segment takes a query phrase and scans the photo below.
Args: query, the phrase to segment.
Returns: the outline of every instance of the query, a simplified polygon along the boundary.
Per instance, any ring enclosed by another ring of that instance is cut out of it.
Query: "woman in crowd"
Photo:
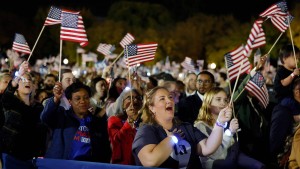
[[[201,161],[203,169],[217,169],[228,168],[233,169],[237,168],[242,169],[259,169],[264,168],[264,165],[260,162],[254,159],[247,156],[243,153],[239,151],[239,147],[234,136],[235,136],[237,131],[239,127],[238,120],[234,117],[230,122],[228,129],[225,130],[225,134],[223,136],[222,144],[218,147],[217,151],[212,154],[208,156],[200,156]],[[197,119],[195,122],[195,126],[203,133],[208,136],[212,133],[213,127],[218,118],[220,110],[224,109],[228,104],[228,98],[226,92],[223,88],[218,87],[214,87],[205,93],[203,103],[201,108]]]
[[[116,110],[115,116],[111,116],[108,120],[108,130],[109,136],[113,151],[112,156],[112,163],[119,164],[134,165],[134,159],[132,155],[132,143],[134,139],[140,119],[140,115],[138,112],[142,106],[142,97],[135,89],[131,90],[127,90],[125,89],[119,97],[118,99],[121,99],[121,102],[117,102],[113,104],[119,103]]]
[[[85,161],[91,161],[109,163],[111,158],[111,153],[110,144],[108,139],[107,126],[107,117],[104,112],[102,116],[97,111],[93,114],[89,111],[90,105],[90,99],[91,95],[89,87],[80,82],[73,83],[63,91],[62,87],[62,83],[57,82],[53,90],[54,96],[49,99],[41,115],[41,119],[52,129],[52,141],[46,153],[45,157],[48,158],[63,159]],[[59,106],[59,102],[63,94],[63,92],[71,105],[70,109],[66,110],[63,107]]]
[[[19,75],[9,82],[7,88],[3,94],[2,100],[4,113],[4,124],[1,130],[2,141],[1,143],[3,147],[3,169],[33,169],[35,168],[32,163],[32,159],[35,157],[42,156],[44,152],[45,147],[44,142],[45,144],[45,135],[42,134],[45,127],[42,127],[40,120],[40,114],[43,110],[43,106],[38,103],[32,103],[31,98],[31,94],[33,91],[33,85],[31,75],[27,72],[28,68],[28,62],[24,61],[20,66]]]
[[[116,100],[125,88],[127,84],[127,80],[126,78],[118,77],[114,79],[111,83],[111,85],[109,89],[107,101],[108,103],[109,106],[111,102],[112,103],[116,101]]]
[[[137,165],[141,165],[149,167],[176,168],[202,168],[199,159],[199,155],[206,156],[216,151],[222,140],[224,124],[231,119],[232,112],[231,108],[227,107],[221,110],[216,123],[210,136],[207,137],[197,129],[188,123],[181,123],[174,118],[174,101],[170,92],[165,87],[155,87],[145,95],[143,109],[142,107],[143,115],[142,119],[145,125],[141,126],[137,132],[132,147],[134,157]]]
[[[97,112],[102,111],[101,114],[105,113],[105,108],[104,110],[105,104],[105,100],[107,96],[108,85],[105,79],[99,76],[92,79],[91,84],[91,92],[92,96],[90,100],[91,106],[93,107],[93,111]]]

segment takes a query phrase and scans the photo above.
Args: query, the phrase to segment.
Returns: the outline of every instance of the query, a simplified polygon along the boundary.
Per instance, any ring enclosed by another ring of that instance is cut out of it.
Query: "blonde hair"
[[[146,93],[144,97],[143,103],[143,107],[141,109],[142,115],[141,117],[144,125],[145,124],[158,125],[157,121],[155,119],[154,112],[151,111],[149,107],[154,105],[154,97],[156,94],[158,90],[165,90],[169,92],[166,88],[161,86],[157,86]],[[173,121],[174,124],[180,123],[179,122],[178,120],[174,118]]]
[[[212,127],[215,122],[211,112],[210,113],[210,108],[214,95],[219,94],[217,93],[222,92],[226,93],[224,89],[219,87],[214,87],[212,88],[204,94],[204,97],[202,105],[199,111],[198,117],[197,118],[195,122],[196,123],[200,121],[202,121],[206,123]]]

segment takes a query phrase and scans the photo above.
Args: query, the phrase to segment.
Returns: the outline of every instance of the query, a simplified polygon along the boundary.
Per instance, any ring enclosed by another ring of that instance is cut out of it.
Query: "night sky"
[[[37,10],[41,6],[50,8],[51,5],[59,6],[63,6],[67,8],[79,10],[84,7],[89,8],[94,15],[98,16],[105,17],[108,11],[110,6],[118,0],[43,0],[17,1],[11,0],[4,2],[9,4],[7,5],[0,4],[0,11],[9,11],[24,17],[33,17]],[[245,21],[249,19],[253,16],[258,16],[262,11],[266,9],[271,5],[279,1],[271,0],[225,0],[227,1],[219,0],[220,1],[212,0],[181,0],[180,3],[185,2],[192,7],[196,3],[200,4],[197,10],[209,14],[217,15],[232,14],[238,19],[242,21]],[[175,4],[180,0],[133,0],[136,2],[140,2],[159,3],[163,5],[167,8],[171,8],[179,4]],[[290,9],[294,2],[300,2],[300,0],[286,0]]]

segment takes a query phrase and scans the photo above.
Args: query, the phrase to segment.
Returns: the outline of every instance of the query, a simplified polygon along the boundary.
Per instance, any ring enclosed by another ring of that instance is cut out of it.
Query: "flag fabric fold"
[[[62,11],[61,9],[54,6],[50,6],[52,7],[50,9],[48,15],[45,21],[44,26],[54,25],[56,24],[60,24],[61,22],[61,15]]]
[[[282,2],[278,2],[272,5],[259,15],[259,16],[264,17],[282,16],[286,16],[287,14],[288,9],[287,7],[287,3],[284,1],[280,1]]]
[[[149,61],[154,60],[155,54],[158,44],[156,43],[150,43],[148,44],[138,44],[126,45],[124,51],[124,57],[126,58],[126,62],[129,67],[133,66],[140,63]]]
[[[240,67],[241,66],[242,66],[241,68],[240,75],[241,75],[248,72],[250,69],[250,63],[248,59],[249,58],[245,56],[245,49],[243,45],[240,46],[232,51],[225,54],[225,60],[227,68],[228,73],[228,77],[230,81],[236,79],[239,73]]]
[[[249,37],[247,41],[247,43],[245,47],[246,55],[248,57],[250,56],[253,49],[260,47],[266,44],[266,40],[264,31],[262,27],[263,20],[261,19],[259,19],[255,21],[251,30]]]
[[[252,76],[247,84],[246,83],[245,89],[249,92],[256,97],[263,106],[265,108],[266,108],[269,102],[269,96],[268,91],[265,84],[265,80],[263,76],[260,72],[256,72],[253,77]]]
[[[25,37],[22,34],[16,33],[15,34],[14,40],[12,48],[13,50],[21,53],[30,54],[31,52],[31,51],[26,40],[25,41]]]
[[[280,31],[283,32],[287,31],[285,30],[287,29],[294,18],[292,15],[288,14],[287,16],[276,16],[271,18],[271,20],[272,24]]]
[[[189,57],[185,57],[185,59],[181,64],[182,67],[187,70],[193,72],[195,72],[195,66],[192,59]]]
[[[101,53],[106,56],[106,55],[110,55],[115,48],[114,46],[110,44],[100,43],[97,48],[97,51]]]
[[[125,46],[130,44],[135,40],[134,36],[129,33],[127,33],[120,42],[120,44],[124,49],[125,47]]]
[[[62,21],[61,26],[60,39],[63,40],[75,42],[80,43],[80,45],[84,47],[85,46],[88,44],[88,41],[86,33],[84,26],[82,16],[78,13],[80,12],[67,11],[63,10],[65,11],[62,11]]]

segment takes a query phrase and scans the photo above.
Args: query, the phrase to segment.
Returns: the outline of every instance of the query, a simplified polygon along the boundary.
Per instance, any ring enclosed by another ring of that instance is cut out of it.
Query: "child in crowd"
[[[284,98],[287,97],[292,96],[292,81],[293,83],[295,77],[300,75],[299,70],[297,67],[297,61],[296,61],[299,57],[300,51],[299,53],[299,49],[295,46],[289,45],[287,45],[282,47],[279,53],[279,57],[281,62],[283,65],[278,67],[274,82],[274,87],[276,92],[276,96],[279,102]],[[293,50],[295,50],[296,57],[294,54]]]

